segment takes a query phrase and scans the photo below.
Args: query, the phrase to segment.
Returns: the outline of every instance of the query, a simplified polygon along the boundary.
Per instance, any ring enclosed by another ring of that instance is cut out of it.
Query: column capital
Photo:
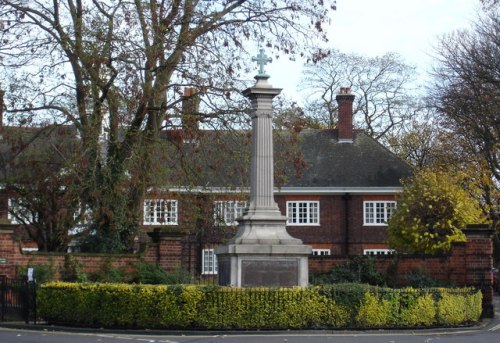
[[[256,79],[257,81],[255,85],[244,90],[242,93],[245,97],[252,99],[261,96],[268,96],[272,98],[281,93],[282,88],[273,88],[272,85],[267,82],[267,78],[259,77],[257,75]]]

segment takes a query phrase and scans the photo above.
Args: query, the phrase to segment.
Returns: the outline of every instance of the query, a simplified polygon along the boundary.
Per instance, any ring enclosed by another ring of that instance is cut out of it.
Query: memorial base
[[[216,252],[218,260],[218,284],[224,286],[247,287],[286,287],[299,286],[306,287],[308,284],[308,257],[311,253],[311,247],[304,245],[238,244],[230,244],[219,248]]]

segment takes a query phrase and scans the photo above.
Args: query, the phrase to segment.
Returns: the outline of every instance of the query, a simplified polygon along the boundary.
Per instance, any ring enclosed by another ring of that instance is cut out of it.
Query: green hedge
[[[363,328],[441,326],[462,325],[477,322],[481,313],[482,292],[468,288],[464,289],[435,288],[431,289],[393,289],[354,284],[345,284],[305,288],[232,288],[213,286],[176,285],[168,286],[74,283],[55,282],[42,285],[38,290],[37,299],[38,316],[50,323],[91,326],[163,329],[184,328],[213,329],[299,329],[322,328]]]

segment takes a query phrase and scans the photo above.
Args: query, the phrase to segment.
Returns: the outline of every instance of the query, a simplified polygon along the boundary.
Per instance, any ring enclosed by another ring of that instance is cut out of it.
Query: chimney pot
[[[340,94],[350,94],[350,87],[340,87]]]

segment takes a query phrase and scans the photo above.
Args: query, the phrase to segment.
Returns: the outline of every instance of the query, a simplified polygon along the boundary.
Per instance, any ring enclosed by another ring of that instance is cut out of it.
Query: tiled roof
[[[356,131],[353,143],[338,143],[337,130],[326,130],[306,129],[293,138],[290,134],[282,132],[274,135],[275,165],[275,186],[294,188],[302,187],[315,188],[321,187],[340,188],[401,187],[400,179],[412,175],[410,166],[364,132]],[[203,132],[198,144],[184,144],[182,150],[185,156],[182,165],[198,172],[197,176],[189,181],[178,180],[173,183],[202,187],[248,187],[251,139],[248,132],[240,132],[224,135],[213,132]],[[173,163],[170,168],[178,168],[179,164]]]
[[[400,179],[411,175],[411,167],[372,138],[361,131],[356,131],[353,143],[338,143],[337,130],[306,129],[295,135],[285,132],[275,132],[274,137],[275,163],[275,186],[286,188],[342,188],[401,187]],[[233,188],[248,187],[251,137],[250,131],[232,131],[220,132],[199,130],[195,139],[187,139],[181,135],[179,131],[163,131],[163,138],[166,143],[158,156],[157,175],[150,180],[159,187],[208,187]],[[54,163],[59,160],[52,150],[54,146],[70,147],[62,142],[75,141],[74,130],[68,127],[57,128],[44,132],[8,129],[4,127],[0,133],[4,136],[0,141],[0,161],[3,165],[0,180],[13,173],[6,162],[34,158],[39,150],[54,155]],[[24,144],[29,142],[33,143],[29,149],[24,149]]]
[[[401,178],[411,175],[411,170],[410,166],[368,135],[360,131],[355,132],[353,143],[338,143],[336,130],[304,130],[300,135],[299,146],[304,160],[305,166],[300,178],[293,177],[284,186],[294,187],[399,187]]]
[[[70,126],[49,126],[42,128],[34,128],[6,127],[0,127],[0,182],[22,178],[29,178],[30,173],[38,173],[35,163],[41,163],[47,166],[51,166],[52,169],[57,170],[63,165],[63,159],[68,156],[73,149],[76,142],[76,137],[74,128]]]

